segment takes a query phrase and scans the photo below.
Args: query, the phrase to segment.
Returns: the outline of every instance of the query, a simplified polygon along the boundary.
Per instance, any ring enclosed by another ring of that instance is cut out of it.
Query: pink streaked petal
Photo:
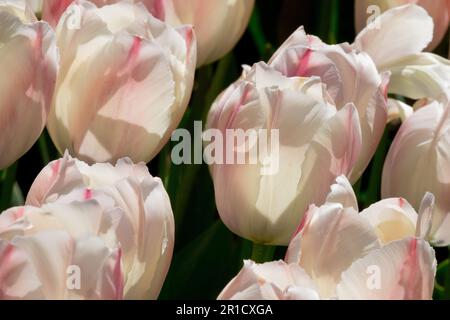
[[[114,284],[116,293],[115,294],[115,299],[117,300],[121,300],[123,299],[124,289],[124,278],[122,270],[122,250],[119,248],[117,251],[117,255],[113,274]]]
[[[39,174],[33,183],[27,196],[26,203],[28,205],[41,206],[48,198],[54,194],[58,195],[66,193],[74,188],[84,186],[84,180],[82,175],[78,169],[76,162],[78,160],[71,158],[67,151],[63,158],[54,161],[48,164]]]
[[[427,300],[431,299],[434,285],[434,278],[437,264],[434,251],[426,241],[421,240],[411,237],[405,239],[393,242],[377,250],[374,250],[363,258],[357,261],[347,270],[342,275],[342,280],[337,288],[338,298],[343,299],[386,300]]]
[[[319,292],[323,298],[329,298],[335,296],[335,289],[337,284],[340,280],[340,275],[344,271],[356,260],[364,256],[370,251],[379,247],[377,238],[370,224],[352,208],[344,208],[338,204],[325,204],[316,210],[310,222],[306,228],[291,241],[288,251],[288,263],[297,263],[308,273],[315,282],[319,288]]]

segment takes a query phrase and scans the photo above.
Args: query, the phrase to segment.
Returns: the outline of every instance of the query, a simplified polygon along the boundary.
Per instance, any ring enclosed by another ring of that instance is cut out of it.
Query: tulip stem
[[[17,166],[17,162],[8,168],[2,171],[1,176],[1,181],[0,204],[0,211],[7,209],[11,204],[12,194],[13,196],[13,190],[16,178]]]
[[[389,129],[386,130],[380,142],[378,149],[375,154],[372,163],[369,179],[369,183],[368,188],[365,195],[365,199],[363,199],[364,204],[364,208],[365,208],[378,201],[379,201],[381,194],[381,180],[384,162],[388,152],[390,146],[389,141]]]
[[[330,3],[331,8],[330,12],[331,12],[329,32],[328,33],[328,43],[331,44],[335,44],[338,42],[339,24],[339,1],[337,0],[331,0],[331,5]]]
[[[227,76],[229,73],[233,63],[235,63],[234,57],[232,53],[229,53],[223,58],[218,62],[217,67],[210,86],[209,87],[204,99],[205,99],[204,106],[202,113],[202,121],[206,121],[208,113],[214,101],[217,97],[224,89],[226,81]]]
[[[39,138],[38,141],[39,148],[41,156],[44,166],[46,166],[50,161],[49,151],[48,149],[47,138],[45,132],[43,132]]]
[[[256,4],[253,11],[249,24],[249,30],[252,37],[256,46],[261,59],[265,60],[270,57],[270,46],[264,34],[262,26],[260,14],[259,9],[257,4]]]
[[[447,271],[445,279],[444,288],[445,288],[444,295],[444,299],[449,300],[450,300],[450,246],[449,248],[449,258],[447,266]]]
[[[272,246],[263,245],[261,244],[253,243],[252,254],[251,258],[254,262],[258,263],[262,263],[267,262],[272,260],[275,250],[276,247]]]

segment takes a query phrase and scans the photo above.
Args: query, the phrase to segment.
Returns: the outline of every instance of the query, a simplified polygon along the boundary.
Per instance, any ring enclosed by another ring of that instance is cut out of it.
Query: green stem
[[[449,249],[449,262],[447,266],[447,273],[445,279],[445,283],[444,287],[445,287],[444,295],[444,299],[446,300],[450,300],[450,246]]]
[[[330,22],[330,26],[328,32],[328,43],[331,44],[335,44],[338,42],[339,24],[339,1],[337,0],[331,0],[331,5],[330,3],[331,8],[330,13],[331,13]]]
[[[48,147],[47,138],[45,132],[42,133],[40,137],[39,136],[38,142],[40,153],[44,166],[48,164],[50,161],[49,151]]]
[[[361,193],[362,179],[360,178],[353,186],[354,192],[359,202],[360,200],[361,202]]]
[[[382,173],[385,159],[389,149],[389,133],[387,128],[378,147],[378,148],[373,159],[372,165],[369,178],[369,183],[367,191],[365,194],[364,207],[367,207],[380,199],[380,191]]]
[[[205,121],[211,106],[214,101],[224,88],[226,78],[234,61],[234,57],[232,53],[230,53],[223,58],[219,61],[212,81],[206,94],[205,99],[205,106],[203,110],[202,116],[202,120]]]
[[[158,166],[159,170],[159,174],[161,178],[166,189],[169,187],[170,176],[171,170],[171,161],[170,157],[171,143],[169,142],[161,151],[159,155]]]
[[[17,182],[16,181],[13,185],[11,199],[11,206],[23,206],[25,202],[25,200],[21,189]]]
[[[256,4],[249,23],[249,30],[252,37],[256,46],[261,59],[266,60],[267,57],[270,50],[269,50],[268,42],[264,34],[263,30],[260,16],[259,9]]]
[[[8,168],[3,171],[2,173],[1,182],[0,205],[0,210],[2,211],[10,207],[13,191],[14,186],[16,178],[17,166],[17,161],[16,163],[12,165]]]
[[[253,243],[252,253],[251,258],[254,262],[258,263],[262,263],[271,261],[275,252],[276,247],[263,245],[261,244]]]

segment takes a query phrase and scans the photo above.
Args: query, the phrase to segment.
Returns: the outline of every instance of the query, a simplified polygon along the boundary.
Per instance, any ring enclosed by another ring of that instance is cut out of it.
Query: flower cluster
[[[450,61],[430,51],[440,43],[450,24],[450,1],[356,1],[356,22],[358,33],[353,43],[328,44],[300,27],[266,60],[243,66],[242,75],[217,96],[191,100],[205,89],[196,77],[204,67],[227,56],[245,32],[255,5],[255,0],[44,0],[0,0],[0,132],[0,169],[8,169],[39,140],[45,127],[62,158],[47,163],[31,186],[24,201],[0,214],[0,299],[157,299],[167,276],[174,252],[176,216],[172,211],[173,193],[183,192],[182,187],[170,188],[159,178],[151,175],[146,164],[158,157],[160,163],[169,162],[168,153],[160,154],[181,122],[192,120],[190,114],[204,114],[207,120],[205,135],[219,143],[204,147],[211,159],[223,159],[208,162],[218,215],[231,232],[260,246],[288,246],[284,259],[245,260],[242,269],[219,294],[218,299],[432,299],[438,262],[433,247],[450,246]],[[368,169],[386,131],[393,123],[400,126],[387,153],[380,179],[381,200],[362,204],[354,187]],[[375,6],[381,11],[365,25],[366,9]],[[168,172],[158,170],[164,181]],[[254,154],[263,158],[250,162]]]

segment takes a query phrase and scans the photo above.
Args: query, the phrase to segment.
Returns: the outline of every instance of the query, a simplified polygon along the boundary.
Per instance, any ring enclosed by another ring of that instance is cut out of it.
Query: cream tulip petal
[[[71,265],[78,267],[81,275],[80,282],[80,289],[68,290],[68,299],[87,299],[92,300],[96,299],[105,300],[115,300],[123,298],[123,285],[124,279],[123,275],[120,271],[120,254],[108,248],[100,238],[91,236],[86,236],[76,242],[73,254],[71,261]],[[119,272],[118,277],[114,272]]]
[[[15,299],[30,299],[37,298],[42,294],[40,292],[42,285],[39,279],[35,274],[33,265],[28,258],[25,252],[11,243],[0,238],[0,299],[4,300]],[[28,281],[23,281],[24,278]]]
[[[24,23],[34,23],[38,21],[34,13],[33,12],[29,2],[32,0],[3,0],[0,4],[0,12],[6,12],[17,17]]]
[[[269,64],[272,64],[280,55],[284,54],[284,51],[290,48],[295,47],[301,47],[310,46],[314,48],[318,48],[327,46],[317,37],[312,35],[306,34],[303,26],[301,26],[291,34],[288,38],[277,50],[269,61]]]
[[[299,287],[289,287],[284,294],[286,300],[309,300],[307,301],[314,300],[320,300],[320,298],[316,290],[313,290],[309,288]]]
[[[269,61],[269,65],[288,77],[318,77],[325,84],[327,93],[338,109],[343,109],[348,103],[353,103],[357,109],[360,121],[362,140],[362,149],[350,178],[351,183],[357,181],[369,163],[376,150],[385,128],[387,115],[386,100],[386,87],[389,81],[389,74],[384,72],[380,75],[373,61],[367,53],[354,50],[349,44],[330,45],[324,44],[320,39],[306,34],[303,29],[299,27],[277,51]]]
[[[39,204],[41,208],[29,207],[11,209],[0,217],[0,234],[11,239],[21,235],[38,235],[45,231],[64,230],[76,241],[83,241],[89,250],[79,253],[91,256],[98,251],[98,259],[92,262],[93,273],[98,273],[98,282],[94,285],[91,281],[91,289],[77,293],[69,293],[71,298],[82,298],[97,299],[102,296],[111,299],[155,299],[159,294],[171,261],[174,243],[174,223],[170,200],[159,178],[152,177],[144,163],[135,164],[128,158],[120,159],[115,166],[108,163],[97,163],[91,166],[66,154],[63,158],[51,163],[43,170],[31,187],[28,202]]]
[[[29,207],[14,207],[5,211],[0,214],[0,238],[6,240],[10,240],[16,236],[20,236],[24,235],[27,230],[31,227],[29,220],[25,218],[27,210],[33,209]]]
[[[425,9],[415,5],[406,5],[394,8],[384,13],[375,20],[372,25],[367,26],[358,34],[353,45],[358,50],[363,51],[369,54],[379,69],[384,70],[385,66],[398,59],[405,56],[418,53],[425,49],[432,39],[433,35],[433,20],[427,13]]]
[[[420,53],[412,55],[408,55],[396,61],[386,67],[392,72],[389,88],[389,92],[413,99],[418,99],[427,98],[437,100],[441,98],[450,89],[450,61],[432,53]]]
[[[275,300],[292,299],[299,296],[300,290],[304,290],[305,294],[313,296],[313,292],[316,292],[316,286],[307,274],[298,266],[294,264],[289,265],[281,261],[277,261],[261,264],[257,264],[252,261],[244,261],[244,266],[237,276],[227,285],[219,295],[218,300]],[[293,288],[297,288],[296,292],[290,290]]]
[[[419,209],[422,199],[427,192],[434,194],[436,201],[432,222],[431,238],[433,243],[440,246],[448,245],[448,232],[442,225],[450,211],[450,201],[448,197],[450,181],[450,172],[446,169],[449,156],[448,152],[450,141],[447,133],[450,123],[448,109],[444,105],[437,102],[433,102],[427,106],[422,107],[406,120],[400,129],[388,153],[383,170],[382,185],[382,198],[397,197],[403,197],[409,201],[414,208]]]
[[[0,169],[6,168],[28,151],[37,140],[45,125],[55,84],[57,57],[54,33],[45,22],[24,23],[17,17],[0,8],[0,68],[5,76],[0,79],[0,95],[2,99],[0,103],[0,128],[2,135],[0,142]]]
[[[76,165],[76,160],[70,157],[67,151],[63,158],[50,162],[39,174],[34,181],[27,195],[26,202],[27,205],[40,206],[51,197],[58,197],[58,192],[62,194],[66,193],[75,188],[84,186],[84,180]]]
[[[70,264],[70,258],[73,252],[74,244],[72,239],[65,231],[45,231],[31,236],[23,237],[18,237],[12,240],[12,244],[23,250],[30,260],[33,266],[36,275],[42,284],[42,294],[44,299],[61,299],[65,297],[66,285],[67,268]],[[18,281],[27,281],[26,277]]]
[[[221,58],[233,48],[244,32],[250,18],[254,5],[254,0],[228,1],[220,1],[184,0],[176,0],[161,2],[157,0],[146,0],[147,7],[158,17],[173,25],[188,24],[195,27],[198,43],[198,66],[205,65]],[[217,39],[222,39],[218,43]]]
[[[114,162],[123,157],[128,156],[136,162],[140,161],[149,162],[160,150],[169,139],[172,132],[179,123],[186,109],[192,89],[196,60],[196,41],[191,27],[186,26],[175,29],[151,16],[142,4],[125,1],[97,8],[93,3],[82,1],[72,4],[62,16],[57,28],[58,44],[61,54],[61,69],[59,73],[52,111],[48,123],[49,133],[60,152],[67,148],[71,154],[89,162]],[[72,26],[75,18],[71,12],[77,15],[79,27]]]
[[[372,205],[359,214],[366,219],[373,227],[381,243],[385,245],[393,241],[400,240],[406,237],[411,237],[415,235],[416,229],[416,225],[418,221],[418,215],[412,206],[403,198],[394,198],[390,199],[384,199]]]
[[[429,44],[427,49],[431,51],[437,47],[441,42],[448,30],[449,20],[450,16],[448,11],[449,5],[448,0],[359,0],[355,2],[355,21],[356,31],[359,32],[366,27],[368,20],[372,20],[375,14],[383,12],[391,8],[407,4],[416,4],[424,8],[433,19],[434,23],[433,41]],[[377,6],[375,7],[369,7],[371,6]]]
[[[414,109],[410,106],[403,102],[399,100],[389,98],[388,101],[388,123],[398,120],[404,121],[410,116],[414,113]]]
[[[358,212],[358,203],[352,186],[345,176],[339,176],[336,180],[335,184],[331,185],[331,190],[326,199],[326,203],[337,203],[341,204],[345,208],[352,208]]]
[[[300,232],[291,242],[288,250],[287,263],[296,263],[305,270],[317,285],[321,298],[329,298],[335,296],[336,285],[338,284],[341,278],[341,273],[345,271],[354,261],[366,255],[371,251],[379,247],[378,239],[371,225],[352,208],[344,208],[338,204],[326,204],[312,212],[308,225],[307,223]],[[299,252],[293,253],[291,248],[296,248]]]
[[[342,274],[342,279],[337,287],[338,299],[385,300],[431,300],[434,284],[434,280],[437,264],[434,251],[427,242],[410,237],[403,240],[395,241],[380,249],[372,251],[365,257],[353,263],[351,267]]]
[[[169,267],[172,255],[174,244],[174,221],[169,199],[161,182],[158,178],[157,180],[148,180],[143,183],[148,183],[147,188],[148,193],[144,194],[145,199],[143,204],[145,211],[143,211],[139,217],[138,257],[128,275],[127,284],[127,299],[132,299],[141,296],[151,299],[156,299],[161,288]]]
[[[421,203],[418,215],[418,219],[416,227],[416,237],[426,240],[428,240],[431,230],[432,226],[432,222],[433,212],[435,204],[435,198],[433,194],[427,192],[424,197]]]

